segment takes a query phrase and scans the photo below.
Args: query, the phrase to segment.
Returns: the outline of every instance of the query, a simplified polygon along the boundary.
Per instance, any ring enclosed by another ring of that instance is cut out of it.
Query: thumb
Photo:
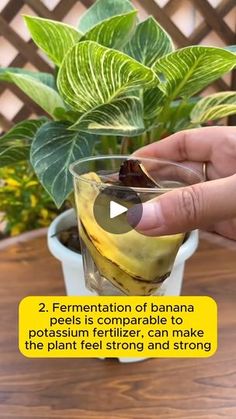
[[[135,229],[141,233],[151,236],[167,235],[190,231],[196,228],[203,228],[210,224],[235,217],[236,215],[236,175],[233,176],[204,183],[201,183],[186,187],[173,190],[143,204],[143,212],[142,217],[138,225],[135,222],[137,211],[136,206],[132,207],[128,212],[128,219],[130,224],[134,226],[136,225]]]

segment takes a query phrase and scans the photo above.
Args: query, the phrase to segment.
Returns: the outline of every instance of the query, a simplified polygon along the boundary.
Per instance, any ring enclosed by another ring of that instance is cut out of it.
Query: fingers
[[[212,225],[221,221],[234,218],[236,214],[236,175],[222,179],[211,181],[173,190],[143,204],[143,213],[140,223],[136,226],[136,230],[145,235],[152,236],[166,235],[189,231],[198,228],[203,228],[209,225]],[[135,206],[128,211],[128,219],[131,225],[135,225]]]
[[[163,140],[154,143],[140,149],[134,153],[135,156],[140,157],[145,157],[160,158],[178,161],[210,161],[212,157],[215,148],[219,146],[221,143],[225,142],[228,136],[234,135],[236,140],[236,127],[220,127],[216,126],[214,127],[206,127],[183,131],[178,132]]]

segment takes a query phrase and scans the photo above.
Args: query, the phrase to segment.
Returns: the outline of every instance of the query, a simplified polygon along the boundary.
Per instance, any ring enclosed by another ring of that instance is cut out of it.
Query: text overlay
[[[65,357],[208,357],[213,355],[217,348],[217,306],[214,300],[209,297],[116,297],[44,297],[24,297],[19,306],[19,348],[22,354],[28,357],[43,357],[48,358]]]

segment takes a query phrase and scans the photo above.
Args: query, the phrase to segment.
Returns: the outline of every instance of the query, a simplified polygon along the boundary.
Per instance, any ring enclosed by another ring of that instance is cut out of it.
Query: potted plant
[[[0,68],[0,80],[13,83],[39,105],[47,116],[20,122],[0,139],[0,167],[13,165],[21,161],[29,161],[40,182],[59,208],[67,200],[72,201],[72,178],[68,170],[70,164],[74,161],[93,154],[128,154],[142,146],[180,130],[196,127],[232,114],[236,112],[236,93],[230,91],[211,95],[203,98],[197,96],[203,89],[236,66],[236,56],[234,47],[220,48],[201,46],[192,46],[175,50],[171,38],[152,16],[142,22],[138,21],[137,12],[129,0],[98,0],[82,17],[77,28],[59,22],[32,16],[24,16],[26,24],[36,45],[48,56],[55,66],[54,74],[28,71],[20,68]],[[66,247],[59,241],[58,232],[77,224],[74,210],[69,210],[58,217],[49,228],[48,241],[51,252],[62,261],[68,295],[88,293],[84,288],[83,281],[79,283],[78,278],[83,275],[81,255]],[[172,275],[173,287],[168,293],[178,294],[180,290],[185,260],[196,250],[198,238],[196,232],[192,232],[180,249]]]

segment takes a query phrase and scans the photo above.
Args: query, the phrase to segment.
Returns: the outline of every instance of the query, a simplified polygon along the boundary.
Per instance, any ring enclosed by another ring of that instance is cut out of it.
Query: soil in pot
[[[70,250],[71,250],[77,253],[81,254],[80,240],[79,237],[78,228],[77,226],[73,226],[65,230],[58,232],[57,236],[58,236],[60,242],[66,247]]]

